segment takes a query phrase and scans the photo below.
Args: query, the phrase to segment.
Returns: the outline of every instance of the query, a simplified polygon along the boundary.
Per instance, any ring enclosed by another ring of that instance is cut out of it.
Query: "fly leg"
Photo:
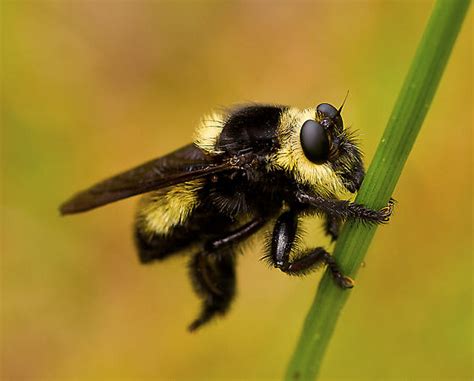
[[[339,286],[343,288],[352,288],[354,283],[352,279],[343,275],[333,257],[322,247],[302,251],[292,250],[297,236],[298,222],[298,217],[296,213],[290,210],[284,213],[278,218],[274,228],[272,237],[270,258],[273,265],[289,275],[302,275],[317,268],[323,264],[327,265],[334,279]],[[293,258],[289,258],[291,253]]]
[[[236,278],[235,271],[235,267],[236,257],[234,244],[247,238],[259,230],[266,222],[263,218],[257,218],[229,233],[216,239],[207,242],[204,246],[204,250],[197,253],[192,257],[189,266],[191,280],[195,291],[202,301],[202,306],[200,314],[189,327],[189,331],[194,331],[218,315],[224,315],[228,310],[235,295]]]
[[[324,222],[324,228],[325,234],[329,236],[330,237],[332,242],[336,241],[339,235],[340,229],[342,224],[342,220],[341,219],[327,214],[325,217]]]
[[[393,211],[395,201],[391,198],[387,205],[379,210],[375,210],[367,207],[361,204],[351,202],[344,200],[326,198],[319,196],[308,195],[300,192],[296,195],[300,204],[303,208],[307,208],[315,210],[343,220],[348,219],[356,219],[367,223],[376,224],[380,224],[388,222]]]
[[[205,244],[205,251],[213,252],[221,248],[243,240],[249,237],[253,234],[257,232],[266,222],[266,220],[260,217],[258,217],[253,220],[243,225],[237,229],[227,234],[216,239],[210,241]]]
[[[211,255],[205,252],[199,252],[194,255],[189,263],[190,277],[192,281],[193,288],[202,301],[202,306],[200,314],[190,325],[188,329],[193,332],[209,321],[217,315],[223,315],[227,312],[232,301],[235,295],[236,277],[235,270],[235,256],[233,252],[228,249],[220,255]]]

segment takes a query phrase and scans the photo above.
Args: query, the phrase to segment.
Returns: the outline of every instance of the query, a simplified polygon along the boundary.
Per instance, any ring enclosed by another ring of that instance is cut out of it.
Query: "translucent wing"
[[[190,144],[178,150],[160,158],[148,162],[103,181],[75,195],[60,206],[60,211],[63,215],[87,211],[125,198],[189,181],[237,168],[229,160],[209,156],[194,145]]]

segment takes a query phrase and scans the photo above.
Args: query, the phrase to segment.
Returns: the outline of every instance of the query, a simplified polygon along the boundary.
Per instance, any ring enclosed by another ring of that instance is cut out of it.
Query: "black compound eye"
[[[327,103],[323,103],[323,104],[318,105],[316,109],[317,114],[324,118],[328,118],[335,124],[338,129],[342,130],[343,128],[343,123],[342,118],[338,109],[337,109],[333,106]]]
[[[321,164],[327,161],[328,159],[330,149],[329,144],[329,139],[323,126],[314,120],[306,120],[302,126],[300,134],[300,139],[303,151],[306,157],[312,162],[317,164]]]
[[[327,103],[324,103],[317,106],[316,111],[324,116],[331,118],[333,118],[338,114],[338,110],[333,106]]]

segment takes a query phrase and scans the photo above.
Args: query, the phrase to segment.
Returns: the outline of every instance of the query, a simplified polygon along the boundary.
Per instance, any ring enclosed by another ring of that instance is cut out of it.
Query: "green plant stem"
[[[371,165],[356,199],[357,202],[376,209],[385,206],[390,199],[435,93],[461,26],[470,4],[470,0],[437,0],[421,40],[409,71]],[[318,373],[327,347],[335,328],[339,315],[351,292],[338,288],[326,270],[320,284],[315,298],[306,318],[302,332],[286,373],[285,380],[314,380]],[[349,220],[345,225],[336,245],[334,256],[345,274],[355,277],[377,228]]]

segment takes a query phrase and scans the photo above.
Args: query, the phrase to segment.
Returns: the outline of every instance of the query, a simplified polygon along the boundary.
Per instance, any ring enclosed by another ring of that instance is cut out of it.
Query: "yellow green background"
[[[307,107],[326,101],[338,105],[350,90],[343,116],[346,123],[359,131],[368,163],[384,128],[433,4],[429,1],[209,2],[97,1],[4,1],[1,6],[2,40],[2,299],[1,380],[272,380],[281,378],[320,278],[320,272],[303,278],[291,278],[260,263],[261,247],[256,241],[238,261],[238,296],[228,316],[191,335],[184,329],[197,313],[199,305],[187,278],[186,260],[183,256],[150,266],[139,266],[131,235],[135,202],[134,198],[84,215],[60,218],[56,207],[74,192],[112,174],[168,152],[189,142],[199,117],[210,109],[244,101],[272,102]],[[378,231],[328,351],[320,379],[375,380],[472,379],[472,281],[472,13],[465,22],[438,91],[394,195],[398,202],[391,223]],[[308,242],[328,244],[318,220],[306,224]]]

